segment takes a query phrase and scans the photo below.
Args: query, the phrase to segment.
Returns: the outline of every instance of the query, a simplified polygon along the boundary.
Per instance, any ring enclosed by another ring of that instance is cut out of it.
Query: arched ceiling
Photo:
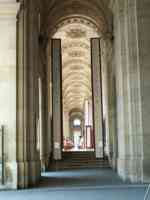
[[[46,2],[42,5],[44,5],[45,17],[43,23],[44,28],[47,34],[52,36],[52,31],[53,33],[55,28],[58,29],[58,23],[60,26],[62,21],[63,23],[65,18],[72,16],[83,16],[97,25],[98,28],[101,33],[111,32],[112,30],[112,12],[109,7],[110,3],[110,1],[115,1],[113,0],[89,0],[91,1],[85,0],[43,0]]]
[[[74,17],[64,21],[59,27],[53,37],[53,38],[57,38],[61,39],[62,45],[62,80],[63,102],[63,106],[65,111],[70,112],[75,109],[83,110],[84,100],[92,96],[91,79],[91,60],[90,43],[90,39],[94,37],[98,37],[99,36],[97,27],[94,24],[87,20],[79,17]]]

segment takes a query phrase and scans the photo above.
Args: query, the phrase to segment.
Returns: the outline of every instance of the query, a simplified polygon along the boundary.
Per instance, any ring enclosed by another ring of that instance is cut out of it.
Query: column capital
[[[20,3],[18,2],[4,2],[0,1],[0,17],[16,17],[16,16],[18,12],[20,7]]]

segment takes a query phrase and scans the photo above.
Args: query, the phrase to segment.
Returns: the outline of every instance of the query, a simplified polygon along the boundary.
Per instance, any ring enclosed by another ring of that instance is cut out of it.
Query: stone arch
[[[85,37],[85,43],[90,44],[90,38],[97,38],[97,37],[101,38],[100,42],[102,43],[103,39],[107,41],[109,35],[111,41],[112,31],[112,14],[108,7],[104,11],[102,1],[100,3],[98,0],[88,1],[90,2],[84,0],[80,1],[75,1],[69,0],[59,2],[59,4],[57,0],[53,0],[54,3],[49,3],[49,10],[47,13],[45,28],[45,35],[48,39],[49,46],[51,46],[51,39],[53,38],[62,40],[67,38],[67,45],[70,38],[72,39],[72,35],[68,38],[68,31],[67,27],[71,25],[69,33],[73,33],[71,29],[73,24],[78,23],[76,24],[81,24],[82,29],[84,30],[85,26],[93,30],[89,34],[89,30]],[[62,42],[63,52],[62,59],[62,64],[65,69],[65,74],[70,75],[68,71],[70,67],[70,62],[76,63],[78,60],[83,61],[82,63],[85,67],[85,68],[89,69],[91,65],[90,53],[85,55],[82,54],[83,50],[86,51],[82,45],[77,45],[78,51],[74,51],[69,54],[69,53],[74,46],[70,45],[66,47],[66,42],[64,46],[63,45],[65,43]],[[78,99],[78,105],[75,98],[78,97],[78,92],[73,88],[70,89],[70,76],[68,80],[67,77],[62,77],[62,83],[67,80],[67,86],[69,94],[65,95],[65,99],[67,99],[67,103],[63,100],[64,111],[68,112],[72,109],[79,108],[77,109],[82,109],[83,105],[83,99]],[[91,85],[91,76],[87,77],[87,73],[82,76],[84,83],[88,83],[89,88]],[[91,94],[84,86],[84,91],[85,97],[91,96]],[[107,62],[106,64],[104,60],[103,66],[108,67]],[[107,121],[109,121],[109,115],[108,113]],[[75,26],[74,30],[79,28]],[[72,78],[75,80],[77,76]],[[72,94],[72,89],[73,89],[74,94]],[[104,86],[107,88],[109,85]],[[79,31],[82,35],[82,31]],[[79,53],[79,49],[82,50]],[[75,72],[72,69],[71,72]],[[66,51],[65,56],[63,55]],[[74,100],[72,100],[74,96]],[[65,32],[64,27],[66,30]],[[106,51],[109,50],[105,49]],[[63,69],[62,72],[63,75]],[[65,89],[66,91],[66,86]],[[63,92],[64,94],[64,89]]]
[[[112,14],[110,9],[104,5],[105,4],[96,0],[92,1],[84,1],[86,0],[78,1],[62,1],[58,3],[58,2],[59,1],[55,0],[54,3],[49,3],[48,7],[49,9],[46,20],[46,24],[45,28],[46,34],[48,37],[53,35],[64,21],[68,20],[74,17],[80,17],[81,21],[85,19],[87,21],[92,24],[96,26],[99,32],[103,34],[112,32]]]

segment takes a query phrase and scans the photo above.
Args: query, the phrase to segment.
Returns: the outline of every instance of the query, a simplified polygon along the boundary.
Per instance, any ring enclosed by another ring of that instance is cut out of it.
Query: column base
[[[117,158],[115,157],[110,158],[112,157],[108,157],[110,166],[111,166],[114,171],[117,171]]]
[[[33,186],[37,185],[38,181],[39,182],[41,175],[41,165],[40,160],[37,161],[29,161],[28,163],[29,169],[28,167],[29,171],[28,184],[28,186]]]
[[[143,182],[143,158],[140,157],[136,158],[126,157],[124,158],[118,158],[117,163],[117,171],[120,177],[125,181],[129,181],[133,183],[139,183]]]
[[[37,184],[40,178],[41,172],[40,165],[40,161],[27,161],[23,162],[19,162],[17,163],[18,167],[18,188],[22,189],[27,188],[30,186],[33,186]]]
[[[143,182],[146,183],[150,183],[150,158],[148,157],[146,158],[144,158],[143,161]]]
[[[96,158],[103,158],[104,157],[103,152],[103,147],[100,147],[98,144],[95,149],[95,152]]]
[[[55,146],[57,146],[58,148],[54,148],[54,151],[53,151],[53,158],[54,160],[61,160],[62,159],[62,151],[59,143],[55,143]],[[56,145],[56,144],[58,144]],[[58,146],[57,145],[58,145]]]
[[[5,162],[4,171],[4,183],[2,186],[2,177],[0,177],[0,189],[4,190],[7,189],[17,189],[17,163],[14,161],[10,162]],[[0,163],[0,174],[2,171],[2,166]]]
[[[26,161],[22,162],[19,162],[17,163],[18,167],[18,188],[23,188],[21,189],[26,188],[28,187],[28,173],[29,171],[28,166],[28,162]]]
[[[5,189],[18,189],[18,188],[22,189],[27,188],[30,186],[36,185],[39,180],[40,176],[40,161],[33,161],[17,162],[13,161],[11,162],[7,162],[5,163],[4,172],[4,185],[2,185],[2,177],[0,177],[0,189],[4,190]],[[2,166],[0,163],[0,175],[2,171]]]
[[[30,186],[35,186],[38,182],[40,178],[41,172],[40,165],[40,161],[25,161],[23,162],[17,162],[17,169],[18,173],[16,177],[17,177],[17,187],[15,188],[23,189],[28,188]]]
[[[49,163],[50,158],[49,157],[45,158],[47,157],[43,157],[43,159],[42,157],[40,161],[41,163],[41,171],[44,172],[48,169]]]

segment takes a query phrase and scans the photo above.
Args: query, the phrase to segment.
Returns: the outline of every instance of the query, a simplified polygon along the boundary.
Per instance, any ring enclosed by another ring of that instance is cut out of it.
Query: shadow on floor
[[[132,184],[129,182],[123,182],[119,177],[113,170],[109,169],[81,169],[79,170],[72,170],[53,172],[49,172],[43,173],[39,187],[69,187],[92,186],[106,186],[119,185],[123,185]]]

